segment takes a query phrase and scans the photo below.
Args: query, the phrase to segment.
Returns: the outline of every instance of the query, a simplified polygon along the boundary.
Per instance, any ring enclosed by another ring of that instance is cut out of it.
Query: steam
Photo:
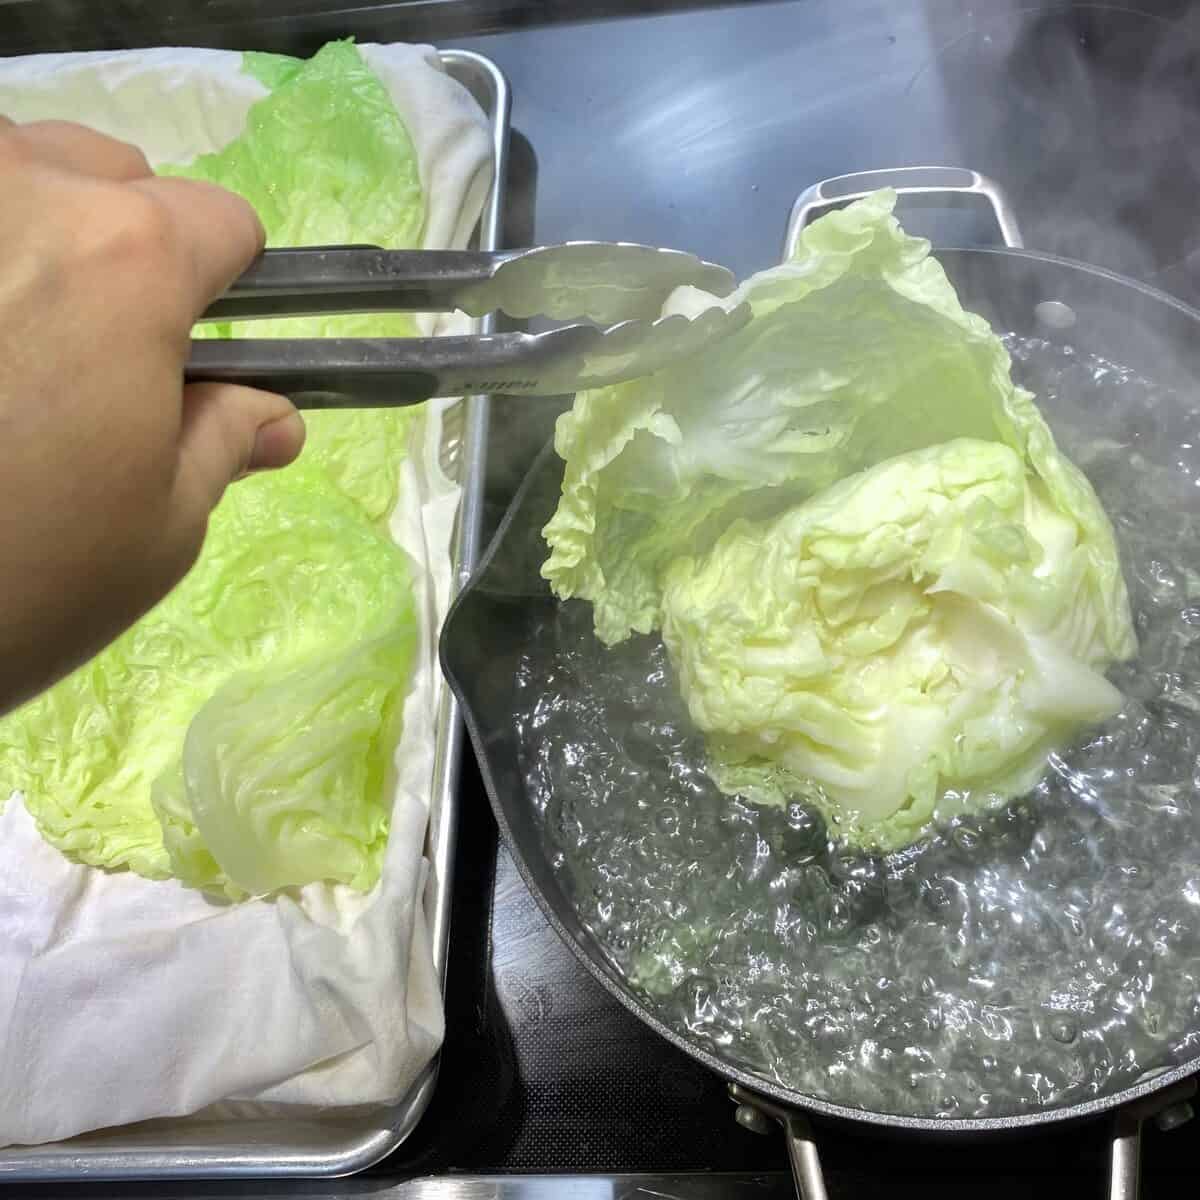
[[[929,69],[936,73],[948,106],[958,115],[959,163],[994,176],[1008,191],[1029,247],[1103,266],[1165,288],[1193,304],[1200,299],[1200,107],[1196,102],[1200,10],[1181,4],[1157,4],[1157,14],[1118,4],[1083,4],[1041,12],[1001,13],[989,5],[965,16],[958,35],[943,39],[943,49]],[[942,5],[928,0],[926,7],[929,21]]]

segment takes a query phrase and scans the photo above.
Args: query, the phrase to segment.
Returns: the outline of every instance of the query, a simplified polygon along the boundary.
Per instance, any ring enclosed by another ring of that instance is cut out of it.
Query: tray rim
[[[138,1132],[100,1131],[37,1146],[0,1148],[0,1186],[6,1183],[263,1178],[330,1178],[362,1172],[396,1150],[411,1135],[433,1098],[440,1065],[440,1049],[401,1101],[358,1118],[334,1117],[330,1123],[347,1132],[324,1147],[289,1144],[281,1138],[252,1146],[240,1138],[223,1146],[219,1141],[169,1149],[150,1144]],[[436,723],[435,756],[425,851],[430,866],[424,896],[435,970],[444,997],[448,960],[454,861],[459,813],[458,786],[464,742],[464,728],[457,700],[444,682]],[[468,88],[485,109],[492,147],[494,175],[477,228],[479,249],[501,248],[512,92],[506,76],[490,58],[473,51],[437,47],[437,55],[451,77]],[[452,552],[451,602],[475,569],[481,550],[490,402],[486,395],[466,396],[460,473],[461,491]],[[253,1121],[203,1121],[206,1129],[226,1125],[241,1132]],[[490,315],[475,323],[480,332],[493,332],[495,317]],[[299,1129],[320,1127],[319,1118],[295,1123]],[[285,1129],[292,1123],[274,1118],[261,1124]]]

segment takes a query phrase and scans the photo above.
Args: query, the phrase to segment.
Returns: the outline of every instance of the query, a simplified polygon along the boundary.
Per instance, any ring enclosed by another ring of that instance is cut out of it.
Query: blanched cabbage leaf
[[[411,620],[401,620],[385,634],[342,655],[319,655],[284,668],[235,676],[219,688],[190,722],[181,760],[152,786],[152,803],[162,826],[173,873],[187,885],[225,892],[235,899],[323,879],[340,881],[366,891],[379,876],[389,828],[388,790],[390,750],[398,734],[399,681],[407,677],[416,636]]]
[[[349,40],[326,44],[309,61],[290,60],[280,55],[248,54],[243,67],[273,91],[251,107],[243,133],[219,151],[201,156],[188,165],[163,167],[160,172],[217,183],[246,197],[255,206],[266,232],[269,247],[369,243],[398,248],[420,247],[426,210],[413,143],[385,88]],[[322,331],[331,333],[364,318],[330,318]],[[244,334],[276,324],[293,327],[300,320],[246,323]],[[386,323],[394,318],[374,315],[365,320]],[[218,322],[209,335],[222,333]]]
[[[892,215],[895,194],[883,191],[813,223],[792,262],[749,279],[726,303],[751,302],[751,325],[692,360],[644,379],[581,395],[556,430],[556,447],[566,462],[561,502],[544,532],[551,551],[542,571],[559,597],[591,600],[597,635],[607,643],[660,628],[694,721],[709,736],[710,772],[721,788],[766,803],[800,794],[820,805],[850,839],[888,847],[916,837],[946,792],[1016,795],[1035,783],[1049,749],[1081,724],[1109,716],[1121,702],[1102,670],[1136,648],[1111,525],[1084,476],[1062,456],[1030,395],[1012,383],[1005,347],[980,317],[965,312],[925,241],[905,235]],[[687,311],[713,298],[680,293],[667,308]]]
[[[1048,750],[1081,723],[1105,719],[1120,708],[1121,697],[1100,671],[1111,658],[1089,580],[1089,547],[1013,450],[999,443],[960,439],[890,459],[844,480],[770,522],[735,522],[704,557],[672,560],[665,577],[663,633],[696,725],[711,735],[712,771],[723,788],[768,801],[805,792],[855,840],[902,846],[920,832],[945,789],[1016,795],[1037,782]]]
[[[0,723],[0,775],[4,792],[20,790],[44,837],[82,862],[105,867],[127,866],[151,879],[171,876],[238,894],[272,890],[258,884],[298,860],[317,873],[292,871],[291,884],[329,878],[366,887],[375,881],[386,836],[388,809],[380,758],[396,741],[396,708],[410,671],[416,626],[406,557],[317,464],[300,464],[274,476],[253,476],[230,488],[215,515],[200,559],[181,585],[97,658]],[[207,846],[225,868],[221,847],[276,842],[257,875],[246,869],[236,873],[196,869],[197,848],[179,832],[192,823],[202,835],[224,822],[226,837]],[[338,832],[343,852],[319,862],[309,849],[327,827]]]
[[[389,766],[415,650],[416,620],[408,560],[387,534],[413,418],[407,409],[310,413],[308,441],[300,462],[284,471],[245,479],[230,488],[212,518],[201,559],[178,588],[100,656],[0,723],[0,803],[18,790],[46,839],[83,863],[181,880],[235,898],[325,879],[368,890],[378,878],[390,820]],[[244,66],[275,91],[251,108],[244,134],[223,150],[169,172],[210,180],[242,193],[260,211],[272,245],[371,241],[399,247],[420,245],[424,210],[413,147],[383,87],[350,43],[334,43],[307,61],[248,54]],[[253,322],[199,327],[196,336],[404,336],[416,331],[410,317],[385,315]]]

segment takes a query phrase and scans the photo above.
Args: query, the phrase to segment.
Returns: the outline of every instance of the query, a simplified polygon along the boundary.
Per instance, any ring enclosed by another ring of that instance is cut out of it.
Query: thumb
[[[203,522],[219,501],[226,487],[249,471],[283,467],[295,460],[304,445],[305,429],[301,416],[284,396],[228,384],[198,383],[185,386],[175,486],[177,499],[193,517]]]

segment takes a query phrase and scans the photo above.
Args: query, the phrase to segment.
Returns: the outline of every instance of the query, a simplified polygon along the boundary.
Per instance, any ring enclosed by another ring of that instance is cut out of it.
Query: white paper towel
[[[385,1103],[403,1096],[442,1042],[443,1019],[422,900],[426,866],[423,856],[440,688],[435,642],[450,592],[450,544],[459,491],[437,467],[445,402],[428,404],[401,472],[401,498],[390,529],[412,559],[422,636],[400,744],[391,833],[380,885],[365,898],[339,886],[313,885],[299,896],[221,907],[178,885],[76,866],[42,841],[19,800],[10,801],[0,815],[0,1145],[58,1140],[94,1128],[192,1113],[227,1099],[324,1106]],[[241,131],[248,108],[266,89],[241,71],[241,55],[226,51],[162,49],[113,53],[50,55],[0,61],[0,112],[20,121],[49,118],[75,119],[141,145],[152,162],[183,161],[226,144]],[[492,174],[487,122],[470,95],[444,73],[430,47],[362,46],[366,61],[384,81],[415,143],[428,205],[426,247],[463,245],[477,220]]]

